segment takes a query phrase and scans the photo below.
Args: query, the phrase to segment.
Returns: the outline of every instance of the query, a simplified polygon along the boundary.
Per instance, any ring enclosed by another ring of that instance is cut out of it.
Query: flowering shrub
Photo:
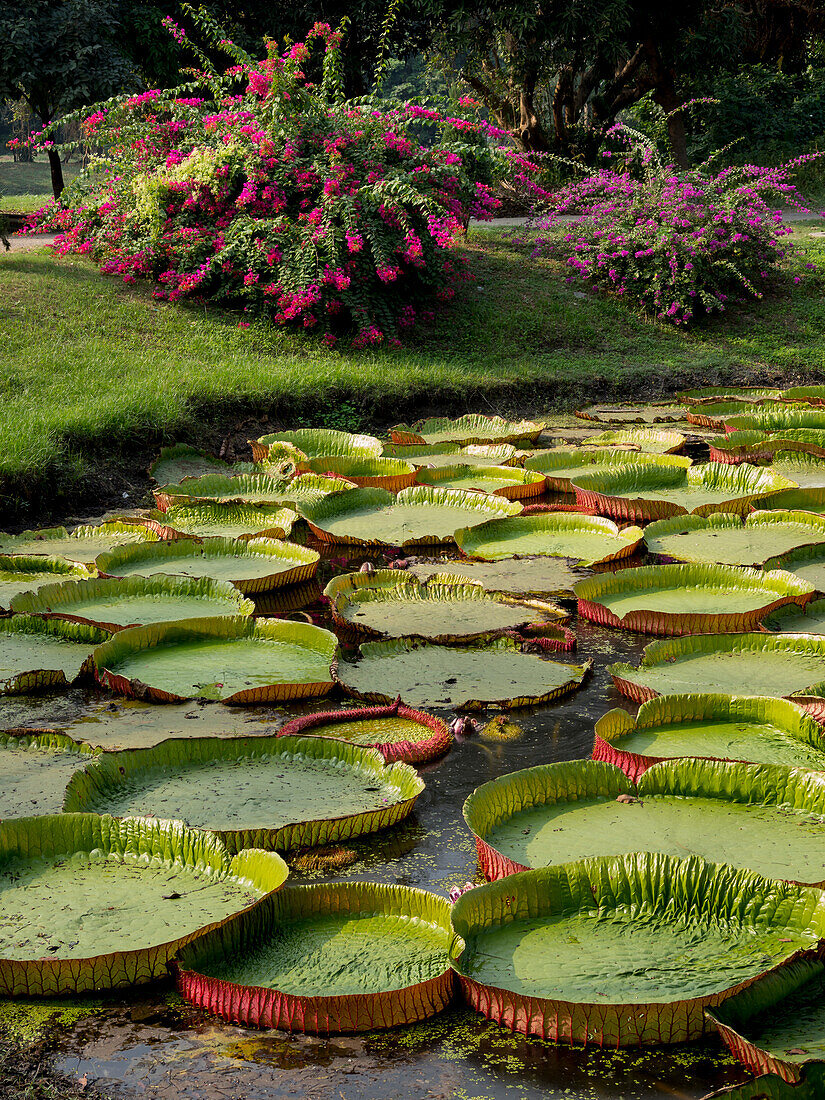
[[[197,71],[190,85],[170,91],[153,90],[93,107],[82,121],[86,139],[105,149],[102,178],[73,187],[67,200],[39,211],[36,226],[59,230],[55,251],[87,253],[100,262],[102,271],[130,282],[142,277],[157,282],[156,297],[171,301],[196,296],[243,307],[248,315],[267,315],[276,323],[316,330],[330,347],[345,333],[355,346],[392,342],[433,299],[448,300],[462,272],[449,250],[470,217],[487,218],[497,204],[490,189],[499,155],[486,138],[496,133],[489,127],[421,106],[381,103],[373,98],[345,102],[340,95],[340,33],[317,23],[306,38],[323,42],[323,82],[317,87],[308,82],[301,68],[311,54],[307,43],[298,43],[279,56],[271,42],[267,58],[257,63],[228,41],[219,43],[235,62],[225,73]],[[423,121],[438,126],[438,143],[424,148],[411,131]],[[184,32],[170,22],[170,31],[184,42]]]
[[[534,242],[535,254],[548,254],[565,262],[578,277],[602,289],[636,300],[664,320],[683,326],[704,313],[723,312],[728,301],[748,294],[761,299],[766,279],[791,252],[790,228],[783,224],[777,201],[806,212],[803,199],[788,179],[792,170],[813,157],[807,156],[778,168],[730,167],[713,174],[704,167],[684,171],[658,161],[651,146],[643,144],[619,126],[612,132],[621,142],[618,156],[605,150],[605,158],[616,156],[617,166],[605,168],[553,194],[540,189],[524,170],[520,180],[549,213],[539,216],[539,233]],[[560,213],[574,212],[579,216],[566,233],[547,235]]]

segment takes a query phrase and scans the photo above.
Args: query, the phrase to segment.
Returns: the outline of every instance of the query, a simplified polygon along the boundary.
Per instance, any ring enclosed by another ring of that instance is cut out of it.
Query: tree
[[[25,101],[43,126],[79,107],[109,96],[138,81],[133,68],[119,46],[120,32],[117,0],[0,0],[0,93]],[[64,186],[60,156],[54,148],[48,148],[53,194],[58,197]]]

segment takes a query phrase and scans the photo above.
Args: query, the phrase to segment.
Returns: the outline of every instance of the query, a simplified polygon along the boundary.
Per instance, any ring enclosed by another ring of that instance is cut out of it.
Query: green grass
[[[430,412],[561,410],[591,401],[666,395],[683,386],[741,380],[825,380],[825,238],[811,237],[809,225],[794,228],[805,258],[818,266],[801,284],[783,283],[775,297],[733,309],[728,316],[686,333],[652,321],[622,304],[565,283],[561,267],[548,261],[535,262],[497,231],[473,231],[463,247],[477,280],[464,285],[452,307],[400,351],[329,352],[308,338],[259,325],[238,329],[237,316],[211,308],[162,304],[152,299],[149,289],[101,277],[90,263],[76,257],[56,258],[45,252],[13,252],[0,260],[0,328],[4,333],[0,377],[5,409],[0,425],[0,477],[12,512],[39,493],[75,495],[83,480],[108,460],[149,453],[165,440],[203,438],[203,424],[224,424],[247,412],[283,424],[365,427]]]
[[[36,210],[52,197],[51,177],[48,159],[43,159],[30,163],[14,163],[12,156],[0,156],[0,209],[31,211]],[[63,165],[64,180],[67,185],[80,171],[80,163],[70,162]]]

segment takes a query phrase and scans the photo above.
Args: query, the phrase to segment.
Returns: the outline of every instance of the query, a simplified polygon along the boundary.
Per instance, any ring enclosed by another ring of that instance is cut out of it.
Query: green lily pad
[[[614,664],[608,669],[618,690],[638,702],[660,695],[695,693],[745,695],[756,687],[763,696],[825,695],[825,638],[761,633],[746,633],[737,635],[696,635],[657,641],[645,647],[640,669],[625,663]]]
[[[401,490],[395,497],[381,488],[356,489],[332,496],[315,504],[302,506],[301,511],[316,536],[323,542],[406,546],[451,542],[457,529],[482,523],[492,518],[517,515],[522,509],[521,504],[483,494],[424,486]]]
[[[636,428],[606,431],[587,439],[588,446],[618,448],[628,447],[643,453],[660,454],[670,454],[680,451],[686,442],[685,436],[679,432]]]
[[[481,869],[489,880],[528,869],[566,863],[593,856],[619,856],[640,851],[676,856],[691,855],[755,871],[762,876],[819,885],[825,874],[825,776],[791,767],[713,760],[685,759],[654,764],[634,782],[618,767],[594,761],[572,761],[543,765],[508,774],[478,787],[464,804],[464,818],[476,839]]]
[[[775,432],[790,429],[815,429],[819,431],[825,430],[825,409],[818,407],[807,407],[780,403],[772,404],[768,403],[748,411],[747,415],[736,415],[726,418],[725,423],[726,429],[735,433],[740,430],[757,430]]]
[[[782,399],[786,401],[798,401],[809,402],[812,404],[825,404],[825,385],[813,385],[793,387],[784,390],[781,395]]]
[[[507,877],[465,893],[452,908],[454,936],[450,954],[466,999],[477,1011],[514,1029],[557,1041],[615,1046],[684,1042],[700,1038],[705,1031],[704,1008],[719,1004],[760,975],[818,947],[825,931],[825,896],[821,891],[775,880],[694,857],[680,859],[655,853],[637,853],[623,856],[592,858]]]
[[[777,452],[791,452],[806,453],[819,457],[825,456],[825,430],[820,429],[801,428],[772,432],[756,430],[739,430],[724,436],[714,437],[708,440],[711,461],[734,463],[744,462],[772,461]]]
[[[231,858],[216,836],[186,828],[181,822],[134,820],[118,821],[94,814],[61,814],[0,822],[0,992],[6,996],[56,996],[127,987],[166,977],[167,964],[178,948],[207,930],[229,923],[276,891],[287,877],[287,868],[277,854],[250,850]]]
[[[501,417],[481,414],[468,414],[454,419],[439,417],[418,421],[411,426],[401,424],[390,429],[390,436],[393,444],[412,445],[454,443],[462,445],[504,443],[517,443],[536,440],[546,426],[546,421],[509,421]]]
[[[178,482],[187,477],[200,477],[207,474],[231,474],[232,467],[230,463],[203,450],[184,444],[176,444],[170,447],[164,447],[150,466],[148,472],[155,482],[161,486]]]
[[[244,593],[264,592],[287,585],[307,582],[315,575],[320,557],[317,551],[281,540],[255,539],[242,541],[225,538],[212,538],[202,541],[185,539],[118,548],[113,552],[98,556],[97,565],[102,574],[115,577],[148,576],[163,574],[193,577],[206,577],[230,583]]]
[[[643,405],[628,404],[618,405],[593,405],[575,412],[576,417],[586,420],[609,423],[625,423],[632,424],[673,422],[684,420],[687,411],[684,405],[668,403],[652,403]]]
[[[708,1014],[732,1054],[756,1074],[774,1074],[783,1081],[797,1086],[782,1094],[790,1097],[815,1098],[821,1092],[804,1089],[805,1067],[821,1071],[825,1058],[825,964],[819,959],[800,959],[774,973],[769,974]],[[825,1079],[818,1077],[819,1085],[825,1085]]]
[[[760,566],[779,555],[800,547],[825,542],[825,518],[804,512],[776,511],[753,512],[743,521],[742,517],[725,513],[715,513],[708,516],[679,516],[654,522],[645,529],[644,538],[649,552],[686,562],[752,566]]]
[[[545,490],[545,477],[536,471],[514,467],[490,467],[476,468],[460,465],[447,466],[435,469],[420,469],[417,474],[418,484],[465,490],[474,490],[515,500],[521,500],[539,496]]]
[[[600,450],[589,450],[582,447],[563,447],[538,453],[525,460],[525,468],[545,474],[547,488],[554,491],[570,493],[574,492],[573,482],[579,475],[630,463],[640,465],[649,463],[671,467],[686,468],[692,464],[690,458],[656,455],[643,455],[639,451],[630,449]]]
[[[642,704],[635,719],[622,709],[611,710],[596,722],[593,759],[619,766],[631,779],[636,780],[651,766],[662,761],[687,757],[748,762],[825,771],[825,741],[821,725],[791,700],[759,696],[677,694],[654,698]]]
[[[649,566],[596,575],[581,581],[575,587],[579,615],[604,625],[654,634],[733,633],[756,629],[766,615],[792,602],[801,606],[810,601],[814,588],[793,574],[782,571],[765,571],[713,564],[692,563]]]
[[[797,549],[770,559],[765,564],[765,568],[785,570],[794,574],[814,586],[817,591],[825,592],[825,545],[818,544]]]
[[[206,577],[195,578],[162,576],[152,577],[133,576],[126,578],[98,578],[43,586],[33,593],[25,593],[12,600],[12,612],[86,623],[113,632],[129,626],[183,619],[229,615],[252,615],[255,609],[254,603],[246,598],[232,585]]]
[[[356,697],[378,702],[390,702],[400,696],[408,705],[476,709],[496,705],[507,708],[545,703],[578,688],[589,670],[589,664],[571,665],[548,660],[525,651],[525,646],[507,638],[460,646],[442,646],[407,638],[388,641],[363,643],[357,660],[340,664],[337,675],[345,691]]]
[[[681,392],[676,396],[682,401],[690,405],[709,402],[726,401],[760,404],[765,401],[773,401],[779,399],[783,393],[780,389],[760,387],[734,387],[708,386]]]
[[[268,434],[255,441],[249,440],[255,462],[265,461],[283,445],[295,448],[307,458],[311,459],[323,456],[342,456],[368,458],[378,458],[382,453],[382,443],[372,436],[355,434],[332,429],[304,428],[285,432]]]
[[[797,451],[781,451],[775,454],[772,464],[772,470],[795,482],[799,488],[825,488],[825,458]]]
[[[723,400],[712,402],[704,402],[692,405],[687,409],[686,418],[689,423],[718,431],[724,431],[727,420],[734,416],[751,415],[754,410],[760,407],[762,403],[744,403],[738,400]]]
[[[573,483],[578,505],[626,521],[642,522],[687,513],[706,515],[716,512],[746,513],[757,500],[761,502],[771,494],[792,487],[793,483],[768,469],[712,463],[683,468],[648,464],[627,464],[578,476]],[[792,507],[792,505],[766,505],[760,503],[760,507]]]
[[[93,749],[59,732],[45,731],[28,733],[0,733],[0,820],[61,812],[66,785],[70,777],[88,761]]]
[[[567,560],[559,558],[535,557],[506,558],[496,562],[468,561],[456,561],[438,562],[418,561],[408,566],[408,571],[420,579],[425,580],[438,573],[446,571],[481,585],[489,592],[499,592],[522,598],[537,596],[542,597],[573,596],[572,588],[576,582],[589,574],[589,570],[571,566]]]
[[[436,574],[424,582],[400,570],[380,570],[371,574],[353,573],[335,576],[323,592],[330,602],[334,622],[359,634],[371,637],[420,637],[444,643],[489,637],[509,630],[548,623],[547,615],[503,595],[487,592],[481,585],[449,573]],[[558,619],[565,615],[558,609]]]
[[[294,510],[276,505],[249,506],[245,505],[202,503],[190,505],[175,505],[169,508],[166,513],[155,513],[163,522],[180,534],[198,538],[216,537],[247,540],[255,538],[287,539],[298,516]]]
[[[130,750],[101,756],[75,775],[66,787],[65,811],[107,813],[115,817],[155,817],[185,821],[188,826],[218,834],[231,851],[254,847],[284,851],[305,846],[316,846],[364,835],[392,825],[408,816],[424,786],[414,769],[403,763],[388,765],[378,751],[319,737],[254,737],[227,739],[170,739],[151,749]]]
[[[477,526],[456,531],[456,541],[463,553],[471,557],[497,561],[516,556],[536,555],[577,559],[582,566],[619,559],[632,555],[642,542],[643,533],[639,527],[627,527],[622,531],[611,521],[603,518],[568,512],[556,512],[496,520]]]
[[[514,444],[473,444],[461,447],[457,444],[444,443],[433,445],[421,444],[403,445],[384,443],[383,456],[404,460],[415,467],[428,467],[439,468],[443,466],[462,465],[477,467],[517,465],[516,458],[517,452]]]
[[[178,992],[187,1000],[226,1019],[249,1026],[322,1033],[357,1032],[410,1024],[433,1015],[447,1007],[453,996],[453,977],[446,953],[451,938],[449,902],[442,898],[410,887],[363,882],[341,882],[287,888],[274,896],[272,920],[266,922],[254,916],[208,935],[179,953],[176,974]]]
[[[319,501],[328,495],[352,488],[352,483],[342,479],[310,473],[287,479],[267,474],[247,474],[234,476],[210,475],[185,480],[179,484],[172,484],[152,491],[158,508],[165,513],[173,505],[189,505],[200,503],[266,504],[295,507]]]
[[[63,527],[26,531],[19,535],[0,535],[0,552],[4,555],[47,556],[50,560],[56,557],[91,567],[98,555],[123,544],[158,541],[160,534],[145,523],[125,519],[108,521],[96,526],[79,526],[70,533]]]
[[[59,687],[77,679],[86,669],[94,647],[108,639],[109,632],[91,626],[57,620],[48,620],[22,615],[16,615],[9,618],[0,619],[0,695],[26,693],[50,687]]]
[[[825,515],[825,487],[820,488],[790,489],[776,492],[760,498],[755,506],[765,510],[782,509],[804,511]]]
[[[161,702],[178,702],[190,698],[212,699],[232,704],[254,704],[278,700],[321,697],[332,687],[332,666],[336,658],[337,640],[331,632],[304,623],[239,617],[224,617],[163,623],[121,631],[94,651],[92,659],[98,681],[118,694]]]
[[[796,607],[788,607],[782,608],[768,616],[763,622],[763,626],[768,630],[786,633],[801,634],[825,635],[825,599],[820,599],[807,605],[804,609]]]
[[[323,456],[303,462],[302,469],[323,475],[338,477],[360,487],[379,487],[394,492],[413,485],[416,480],[416,473],[412,464],[401,459],[388,457],[336,456]]]
[[[57,583],[69,577],[86,579],[96,575],[96,570],[85,565],[58,557],[16,554],[14,555],[0,555],[0,610],[9,610],[12,599],[21,593],[35,590],[43,585]]]

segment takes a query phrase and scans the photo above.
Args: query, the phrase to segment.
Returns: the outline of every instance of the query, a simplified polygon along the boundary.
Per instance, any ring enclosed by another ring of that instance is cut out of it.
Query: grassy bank
[[[310,339],[257,325],[239,329],[237,316],[202,306],[172,306],[154,301],[148,289],[101,277],[90,263],[77,258],[54,258],[47,252],[14,252],[0,259],[0,328],[4,333],[0,378],[4,407],[0,430],[0,481],[7,520],[45,513],[43,494],[57,511],[77,499],[81,487],[141,461],[163,441],[207,439],[244,414],[281,424],[302,423],[346,427],[376,425],[433,411],[565,409],[587,401],[662,395],[686,385],[739,380],[823,380],[825,372],[825,238],[810,235],[812,226],[794,228],[803,251],[798,261],[817,264],[799,285],[786,278],[772,299],[735,308],[727,317],[685,334],[656,323],[620,304],[567,284],[558,264],[532,261],[498,231],[473,231],[462,246],[477,279],[464,285],[452,307],[398,352],[328,352]]]

